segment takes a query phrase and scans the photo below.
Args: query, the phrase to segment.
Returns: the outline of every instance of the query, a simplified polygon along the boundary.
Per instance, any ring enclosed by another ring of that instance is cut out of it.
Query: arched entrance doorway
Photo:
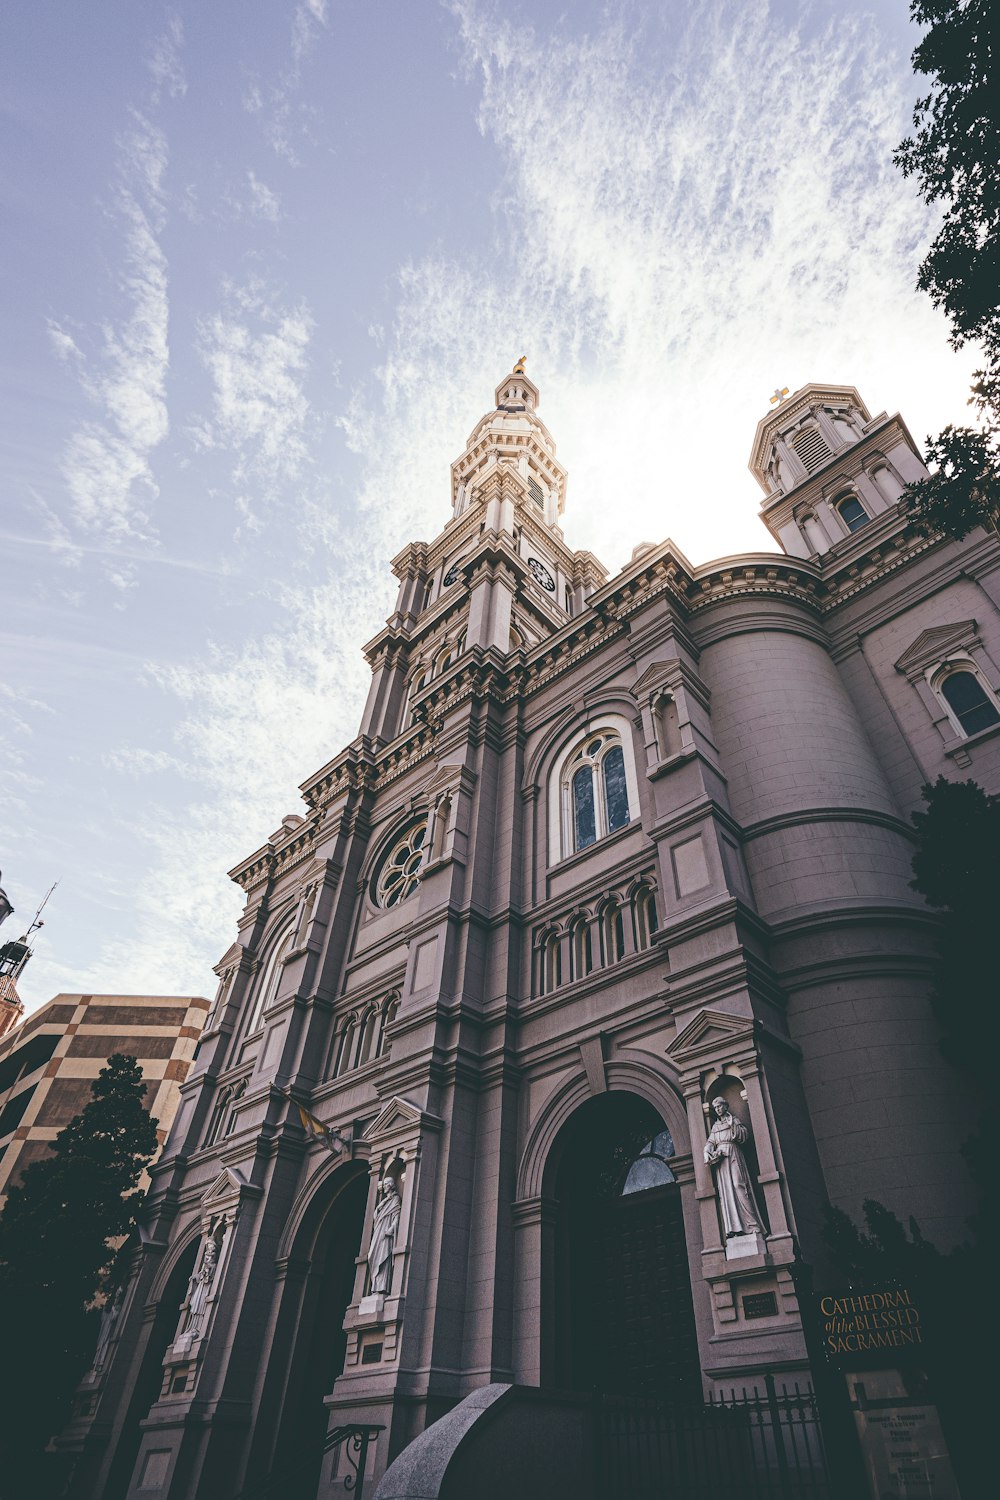
[[[275,1486],[273,1493],[285,1500],[316,1500],[329,1415],[324,1401],[343,1369],[347,1341],[342,1322],[352,1297],[367,1200],[369,1175],[362,1165],[346,1182],[340,1174],[330,1181],[331,1194],[307,1218],[299,1237],[309,1258],[309,1268],[302,1291],[271,1473]]]
[[[558,1152],[555,1189],[558,1204],[554,1264],[554,1347],[549,1365],[556,1385],[581,1391],[642,1392],[686,1400],[701,1399],[701,1376],[680,1191],[671,1164],[676,1149],[664,1122],[649,1102],[626,1092],[610,1092],[584,1103],[562,1129],[554,1149]]]
[[[143,1432],[141,1424],[160,1395],[164,1379],[163,1359],[177,1328],[181,1308],[193,1270],[200,1239],[196,1235],[180,1256],[169,1277],[157,1304],[152,1328],[133,1388],[127,1411],[103,1492],[103,1500],[120,1500],[127,1492],[138,1455]]]

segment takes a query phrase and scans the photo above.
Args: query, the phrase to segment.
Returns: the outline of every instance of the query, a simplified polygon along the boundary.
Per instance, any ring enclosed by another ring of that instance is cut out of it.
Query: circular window
[[[377,905],[383,908],[391,908],[398,904],[412,892],[416,885],[426,857],[427,821],[421,820],[411,826],[401,838],[393,845],[383,860],[375,881],[374,896]]]

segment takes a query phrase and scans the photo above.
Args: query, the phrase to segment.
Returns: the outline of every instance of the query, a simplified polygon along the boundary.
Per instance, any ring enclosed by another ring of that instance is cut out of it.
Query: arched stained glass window
[[[973,672],[960,670],[951,673],[944,678],[940,686],[941,692],[967,736],[1000,722],[1000,714]]]
[[[601,730],[589,736],[566,761],[562,782],[566,803],[564,853],[580,851],[630,822],[632,815],[629,800],[623,745],[618,734],[610,730]]]
[[[422,819],[407,830],[392,847],[382,861],[374,886],[374,897],[377,905],[384,908],[390,908],[400,903],[415,889],[427,854],[425,843],[427,832],[427,819]]]
[[[593,772],[589,765],[577,770],[573,777],[573,809],[575,844],[576,849],[583,849],[594,843],[597,838]]]
[[[629,820],[629,810],[625,774],[623,747],[619,744],[611,747],[603,758],[603,770],[608,828],[610,832],[626,825]]]
[[[623,1196],[674,1183],[676,1179],[667,1161],[677,1153],[669,1131],[664,1129],[645,1145],[629,1167],[621,1192]]]

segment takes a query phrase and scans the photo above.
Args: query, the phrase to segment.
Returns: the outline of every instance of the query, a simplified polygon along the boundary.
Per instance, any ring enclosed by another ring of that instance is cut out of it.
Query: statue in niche
[[[401,1198],[395,1181],[391,1175],[385,1174],[380,1185],[368,1253],[371,1293],[388,1293],[391,1285],[393,1251],[401,1214]]]
[[[101,1310],[98,1336],[91,1367],[93,1371],[100,1372],[105,1364],[112,1339],[114,1335],[125,1299],[125,1286],[119,1286],[112,1297],[105,1302]]]
[[[717,1197],[720,1205],[726,1238],[747,1234],[765,1234],[756,1205],[751,1178],[742,1148],[750,1138],[748,1128],[732,1114],[725,1098],[717,1095],[712,1101],[712,1109],[716,1117],[704,1149],[704,1159],[714,1170]]]
[[[219,1247],[214,1237],[210,1236],[206,1241],[200,1258],[189,1282],[187,1314],[181,1332],[193,1339],[200,1337],[207,1303],[211,1293],[217,1267]]]

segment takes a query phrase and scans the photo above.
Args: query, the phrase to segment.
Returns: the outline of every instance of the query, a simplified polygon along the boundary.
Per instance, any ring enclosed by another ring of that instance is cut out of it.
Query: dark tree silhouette
[[[1000,86],[995,67],[1000,41],[1000,12],[994,0],[910,0],[911,19],[928,28],[912,59],[915,71],[931,79],[930,91],[916,102],[913,117],[915,133],[901,142],[893,158],[906,176],[914,176],[923,200],[943,208],[943,223],[920,268],[917,283],[950,318],[955,349],[972,340],[982,343],[987,363],[977,375],[971,401],[982,423],[981,429],[951,426],[927,441],[929,461],[938,467],[930,478],[907,487],[907,504],[926,529],[961,538],[979,523],[1000,532],[1000,401],[1000,186],[996,167],[1000,156]]]
[[[942,1031],[942,1050],[950,1061],[992,1088],[993,1060],[998,1039],[997,970],[995,927],[1000,909],[1000,797],[988,794],[972,780],[956,784],[940,776],[935,784],[923,787],[926,810],[912,814],[919,844],[913,860],[914,888],[942,913],[936,981],[932,1004]]]
[[[72,1392],[87,1367],[96,1335],[95,1302],[115,1290],[115,1248],[134,1230],[144,1194],[136,1188],[142,1171],[157,1150],[156,1123],[142,1106],[145,1085],[136,1059],[115,1053],[93,1083],[91,1101],[59,1134],[49,1155],[28,1165],[21,1181],[10,1189],[0,1220],[0,1325],[10,1357],[11,1374],[0,1409],[0,1496],[8,1500],[45,1494],[46,1473],[42,1458],[45,1442],[65,1421]]]

